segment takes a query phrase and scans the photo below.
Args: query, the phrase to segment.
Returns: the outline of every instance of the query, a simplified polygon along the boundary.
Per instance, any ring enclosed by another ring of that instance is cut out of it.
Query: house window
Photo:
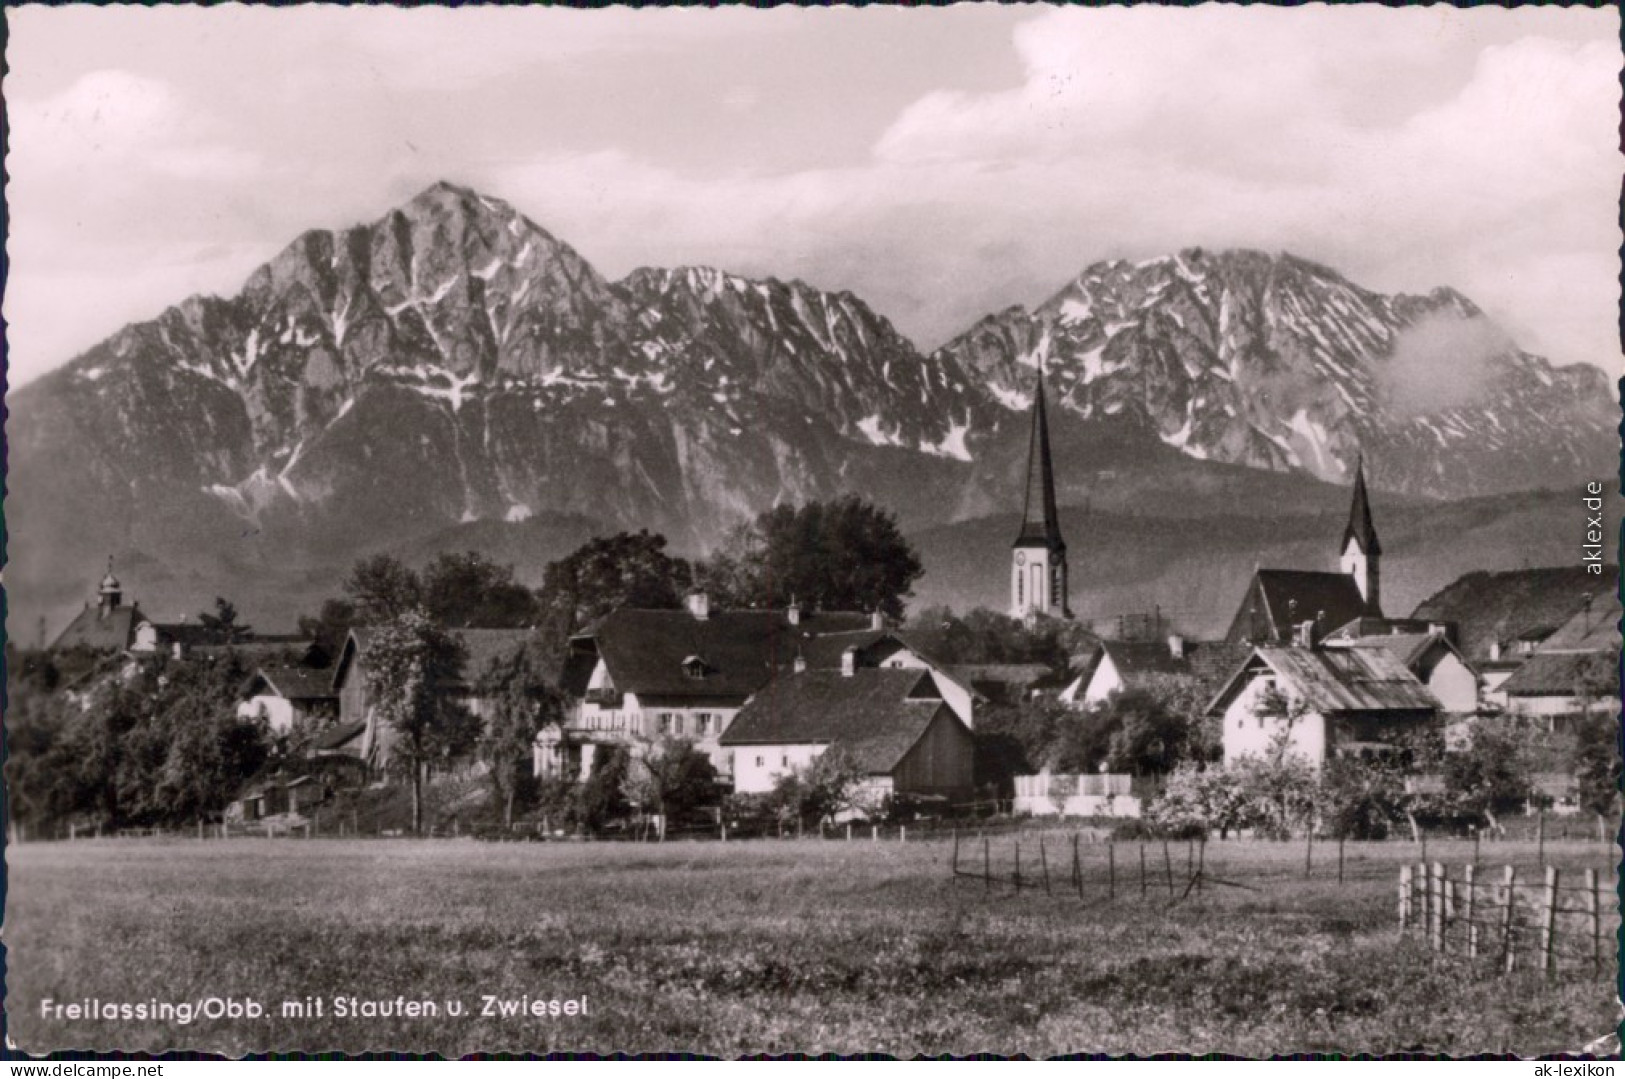
[[[761,767],[765,766],[765,757],[758,755],[755,760],[756,767]]]
[[[708,713],[697,713],[695,717],[695,734],[702,736],[706,736],[712,734],[712,715]]]
[[[678,717],[674,713],[665,712],[658,714],[658,733],[665,735],[680,733]]]
[[[788,755],[781,755],[781,767],[788,767]]]

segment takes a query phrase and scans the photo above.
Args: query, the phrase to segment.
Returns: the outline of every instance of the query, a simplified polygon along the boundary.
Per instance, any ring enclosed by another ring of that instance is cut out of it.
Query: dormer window
[[[691,655],[683,660],[682,667],[686,677],[697,680],[705,678],[707,674],[707,666],[704,660],[699,656]]]

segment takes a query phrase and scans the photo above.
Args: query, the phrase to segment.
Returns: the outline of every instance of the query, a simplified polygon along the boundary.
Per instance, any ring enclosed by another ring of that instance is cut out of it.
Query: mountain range
[[[1498,334],[1469,299],[1443,287],[1423,296],[1381,296],[1294,255],[1190,249],[1152,261],[1094,263],[1039,307],[990,314],[932,353],[920,351],[858,297],[793,281],[747,278],[708,268],[642,269],[610,282],[569,246],[500,200],[440,183],[371,224],[301,235],[228,298],[194,297],[114,335],[9,399],[9,600],[13,629],[66,619],[113,552],[148,610],[168,616],[225,593],[262,622],[283,625],[328,593],[359,554],[476,547],[518,564],[522,578],[595,532],[648,527],[688,554],[706,551],[734,524],[772,505],[856,491],[890,508],[927,554],[922,598],[1000,602],[962,561],[1002,581],[1006,546],[993,524],[1017,509],[1029,406],[1040,364],[1049,388],[1060,500],[1070,508],[1074,564],[1136,558],[1131,532],[1101,527],[1109,519],[1159,518],[1197,554],[1202,520],[1320,518],[1338,501],[1360,453],[1384,507],[1497,506],[1496,496],[1541,487],[1560,491],[1615,472],[1616,408],[1602,372],[1588,365],[1556,368]],[[1473,555],[1499,561],[1524,557],[1517,536]],[[1469,379],[1449,375],[1453,347],[1472,351]],[[1447,345],[1431,369],[1416,347]]]

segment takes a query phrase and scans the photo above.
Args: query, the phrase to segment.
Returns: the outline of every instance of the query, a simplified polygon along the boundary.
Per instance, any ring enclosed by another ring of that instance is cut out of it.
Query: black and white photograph
[[[5,43],[4,1020],[11,1059],[96,1053],[805,1056],[1619,1058],[1620,744],[1621,14],[1616,7],[955,4],[941,7],[7,6]]]

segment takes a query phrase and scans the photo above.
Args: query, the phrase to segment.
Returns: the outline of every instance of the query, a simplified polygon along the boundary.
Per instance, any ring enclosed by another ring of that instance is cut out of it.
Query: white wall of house
[[[735,745],[726,748],[733,756],[733,780],[735,793],[764,793],[772,790],[778,779],[794,769],[806,767],[825,751],[827,743],[808,744],[781,744]]]
[[[1479,689],[1477,676],[1453,653],[1447,652],[1423,681],[1439,700],[1447,713],[1467,713],[1475,711],[1479,703]]]
[[[1271,749],[1273,740],[1286,724],[1281,717],[1257,716],[1256,711],[1260,699],[1274,678],[1267,671],[1254,672],[1247,684],[1234,698],[1223,714],[1223,735],[1224,761],[1227,766],[1247,756],[1262,756]],[[1317,713],[1308,713],[1293,721],[1289,743],[1290,751],[1302,756],[1318,769],[1327,754],[1325,718]],[[1291,697],[1291,688],[1282,686],[1282,692]]]
[[[238,703],[237,712],[238,718],[249,719],[263,716],[274,733],[284,734],[292,729],[295,716],[295,710],[292,702],[282,697],[263,693]]]
[[[1578,714],[1583,711],[1600,712],[1619,712],[1620,700],[1614,697],[1593,697],[1587,702],[1570,695],[1554,695],[1550,696],[1511,696],[1507,698],[1507,708],[1509,712],[1522,715],[1546,717]],[[1584,707],[1589,702],[1589,709]]]
[[[1123,681],[1119,672],[1109,655],[1103,655],[1087,683],[1083,688],[1079,696],[1084,704],[1091,705],[1105,702],[1114,693],[1123,689]]]

